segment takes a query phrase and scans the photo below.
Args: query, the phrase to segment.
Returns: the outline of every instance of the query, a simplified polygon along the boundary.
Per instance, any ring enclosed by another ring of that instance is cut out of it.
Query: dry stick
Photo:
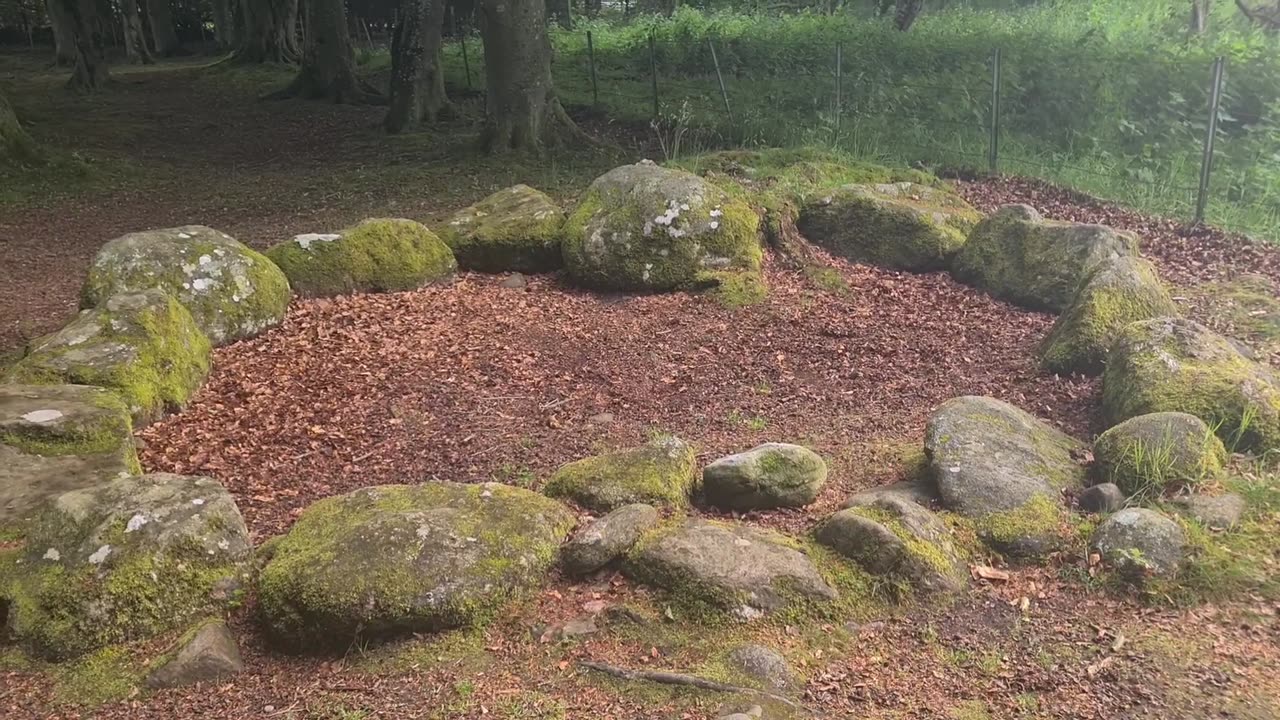
[[[632,670],[606,663],[591,661],[579,661],[577,666],[629,681],[645,681],[669,685],[691,687],[719,692],[753,694],[764,696],[815,716],[819,714],[811,708],[784,696],[765,691],[725,684],[695,676],[672,672]]]

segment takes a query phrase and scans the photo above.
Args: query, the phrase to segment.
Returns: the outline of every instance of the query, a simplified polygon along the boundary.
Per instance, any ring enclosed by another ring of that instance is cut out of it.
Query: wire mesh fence
[[[1090,122],[1088,98],[1054,88],[1041,59],[994,50],[984,55],[938,51],[910,76],[869,59],[838,41],[828,48],[814,48],[792,60],[760,60],[747,48],[714,39],[677,41],[649,39],[648,43],[602,47],[589,31],[558,34],[552,70],[558,93],[565,105],[589,108],[657,134],[686,130],[697,139],[685,141],[686,153],[713,147],[818,145],[832,147],[869,160],[967,172],[1001,172],[1044,179],[1074,189],[1188,221],[1203,219],[1225,228],[1280,242],[1280,188],[1253,172],[1249,161],[1258,133],[1244,141],[1239,130],[1211,126],[1215,97],[1231,90],[1229,68],[1223,77],[1198,63],[1170,63],[1125,80],[1178,99],[1143,109],[1160,117],[1119,121],[1119,140],[1100,141],[1082,129]],[[445,45],[445,76],[454,85],[483,89],[484,62],[478,37],[463,33]],[[1208,138],[1216,144],[1204,176]],[[1125,67],[1105,70],[1125,74]]]

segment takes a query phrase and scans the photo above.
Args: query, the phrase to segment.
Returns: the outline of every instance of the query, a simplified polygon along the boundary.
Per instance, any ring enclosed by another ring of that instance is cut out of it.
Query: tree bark
[[[896,0],[896,7],[894,19],[895,27],[900,31],[907,31],[913,25],[923,8],[923,0]]]
[[[73,33],[73,42],[76,58],[72,75],[67,86],[80,91],[91,91],[104,86],[109,80],[109,73],[105,50],[108,29],[106,19],[99,13],[99,3],[95,0],[58,0],[69,18]]]
[[[1211,0],[1191,0],[1191,13],[1190,26],[1189,30],[1192,35],[1200,35],[1206,32]]]
[[[296,30],[298,10],[298,0],[242,0],[241,5],[244,20],[243,35],[235,57],[238,61],[248,63],[297,63],[303,57],[298,45]]]
[[[290,86],[271,96],[276,98],[289,97],[300,97],[308,99],[327,99],[336,103],[359,104],[379,104],[387,102],[377,91],[363,83],[356,77],[354,52],[349,33],[342,0],[303,0],[303,16],[306,34],[300,71]]]
[[[572,29],[572,4],[571,0],[546,0],[547,10],[548,13],[562,29]]]
[[[1269,6],[1265,4],[1256,8],[1251,6],[1244,0],[1235,0],[1237,7],[1249,20],[1270,32],[1280,32],[1280,0],[1276,0]]]
[[[154,59],[148,47],[138,6],[137,0],[119,0],[123,16],[126,53],[131,63],[154,64]]]
[[[158,56],[169,57],[179,52],[181,48],[176,32],[169,0],[146,0],[146,9],[151,28],[154,51]]]
[[[492,153],[514,150],[538,151],[548,144],[554,144],[571,137],[586,139],[565,112],[554,91],[551,73],[551,47],[546,31],[545,0],[479,0],[477,8],[484,49],[486,80],[486,121],[481,136],[482,148]]]
[[[62,0],[47,0],[46,7],[50,22],[55,44],[55,61],[57,66],[68,67],[75,65],[76,55],[73,23],[65,8]]]
[[[18,120],[16,115],[4,94],[0,91],[0,166],[22,164],[37,159],[39,155],[34,142],[22,127]]]
[[[443,77],[439,63],[446,0],[402,0],[391,46],[392,62],[390,85],[390,106],[384,122],[385,129],[392,134],[415,128],[423,121],[435,121],[448,106]]]
[[[235,12],[235,7],[232,0],[212,0],[211,5],[212,18],[214,25],[214,35],[218,48],[223,51],[229,51],[239,48],[239,38],[236,31]]]

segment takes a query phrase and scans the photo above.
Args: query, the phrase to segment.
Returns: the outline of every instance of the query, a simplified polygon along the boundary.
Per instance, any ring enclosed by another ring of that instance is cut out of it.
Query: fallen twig
[[[591,661],[578,661],[578,666],[625,680],[632,681],[647,681],[661,684],[691,687],[719,692],[752,694],[766,697],[815,716],[819,715],[815,710],[785,696],[751,688],[730,685],[695,676],[672,672],[662,671],[632,670],[606,663]]]

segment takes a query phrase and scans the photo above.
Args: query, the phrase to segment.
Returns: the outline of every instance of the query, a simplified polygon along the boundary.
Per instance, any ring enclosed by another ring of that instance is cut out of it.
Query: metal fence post
[[[590,77],[593,101],[593,109],[598,109],[599,105],[598,98],[598,88],[597,75],[594,54],[593,37],[591,31],[588,30],[586,35],[588,54]]]
[[[1225,58],[1220,56],[1215,59],[1212,71],[1210,93],[1210,115],[1203,150],[1202,161],[1197,194],[1194,222],[1199,224],[1204,222],[1207,208],[1209,186],[1215,146],[1225,64]]]
[[[838,144],[840,136],[841,127],[842,107],[842,43],[838,42],[836,46],[835,79],[834,135],[833,144]]]
[[[1000,48],[995,48],[992,59],[992,93],[990,117],[989,166],[990,172],[994,174],[998,173],[999,167],[999,153],[1001,106],[1001,84],[1002,56]]]
[[[659,105],[658,82],[658,74],[656,56],[656,44],[655,33],[651,30],[649,38],[649,42],[651,73],[652,96],[653,112],[653,118],[658,119],[660,110]]]
[[[726,113],[731,127],[736,126],[731,108],[729,99],[714,46],[713,41],[708,37],[708,43],[719,87],[722,97]]]

